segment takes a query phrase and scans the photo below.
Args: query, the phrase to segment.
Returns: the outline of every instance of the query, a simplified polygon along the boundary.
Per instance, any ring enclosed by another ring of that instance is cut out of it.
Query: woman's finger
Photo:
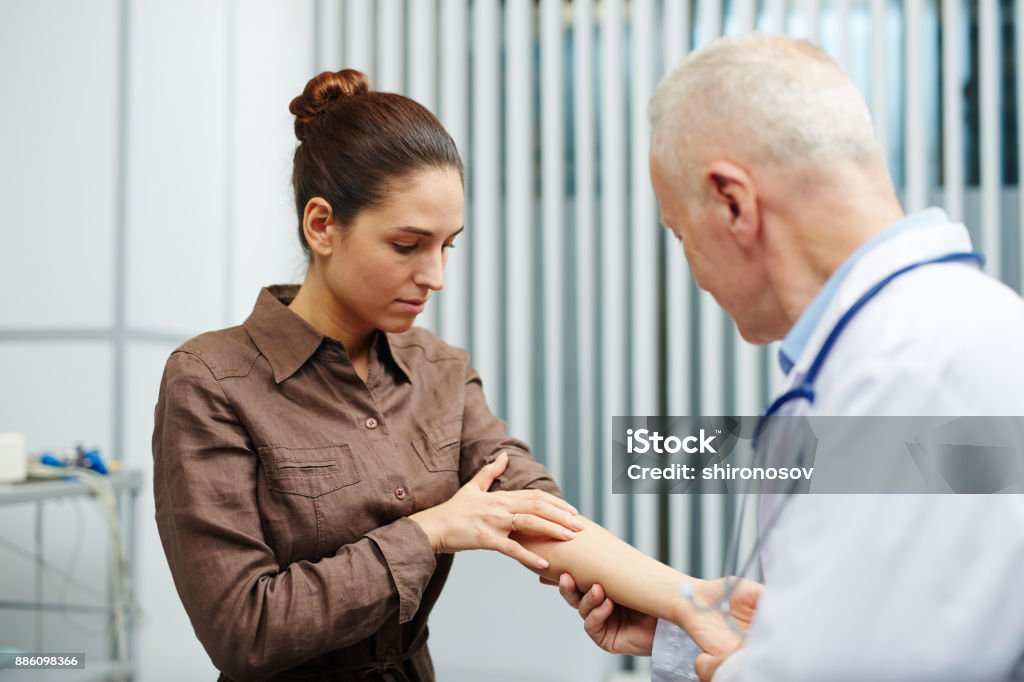
[[[550,565],[548,561],[536,554],[528,550],[517,542],[506,537],[499,541],[494,545],[493,549],[520,562],[525,567],[531,570],[542,570],[547,569]]]
[[[529,490],[503,491],[495,492],[494,495],[503,497],[513,506],[521,503],[525,501],[534,502],[545,502],[574,516],[579,514],[578,510],[572,505],[561,498],[541,490],[527,489]]]
[[[536,517],[547,520],[574,532],[583,530],[585,526],[579,518],[544,500],[530,500],[511,509],[515,512],[531,514]],[[520,526],[517,521],[517,528]]]
[[[538,490],[534,490],[533,492],[539,500],[544,501],[566,511],[575,516],[579,514],[578,509],[565,500],[547,492]]]
[[[507,453],[503,451],[497,456],[493,462],[484,466],[475,474],[470,483],[474,485],[484,492],[488,491],[495,480],[503,474],[508,464],[508,457]]]
[[[516,491],[506,491],[511,495],[516,495],[534,501],[545,502],[561,509],[575,515],[579,513],[575,507],[565,500],[557,496],[542,490],[531,489]]]
[[[519,513],[515,515],[515,531],[528,533],[552,538],[558,540],[572,540],[575,536],[574,532],[562,526],[547,520],[538,517],[531,514]]]

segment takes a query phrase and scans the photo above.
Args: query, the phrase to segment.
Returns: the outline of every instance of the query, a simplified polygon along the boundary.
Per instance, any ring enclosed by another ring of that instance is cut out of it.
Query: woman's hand
[[[583,530],[583,524],[576,516],[578,511],[565,501],[544,491],[531,490],[487,492],[493,483],[505,470],[508,464],[508,456],[503,451],[492,463],[485,466],[449,500],[437,506],[412,514],[409,518],[418,523],[426,534],[435,553],[447,553],[473,549],[488,549],[498,551],[515,559],[531,570],[548,568],[549,563],[508,536],[513,531],[544,536],[563,541],[573,539],[575,530]]]

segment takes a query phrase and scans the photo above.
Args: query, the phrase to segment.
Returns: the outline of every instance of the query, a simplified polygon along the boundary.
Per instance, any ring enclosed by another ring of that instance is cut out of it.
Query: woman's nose
[[[445,255],[443,251],[433,255],[423,263],[413,278],[416,285],[435,291],[442,289],[444,284],[444,275]]]

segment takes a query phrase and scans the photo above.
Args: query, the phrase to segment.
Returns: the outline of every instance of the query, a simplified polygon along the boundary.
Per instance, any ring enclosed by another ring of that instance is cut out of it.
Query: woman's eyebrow
[[[434,233],[427,229],[410,226],[404,226],[397,228],[401,231],[424,236],[430,238],[434,238]],[[449,239],[454,237],[461,233],[466,228],[462,227],[448,237]]]

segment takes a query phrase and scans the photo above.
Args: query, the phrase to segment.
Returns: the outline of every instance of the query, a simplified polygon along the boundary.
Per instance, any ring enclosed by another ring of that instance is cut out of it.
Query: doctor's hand
[[[616,604],[606,596],[602,586],[596,584],[585,594],[578,591],[575,581],[569,574],[563,573],[559,579],[558,586],[560,594],[570,605],[577,609],[584,622],[584,630],[600,648],[611,653],[645,656],[651,655],[657,619],[653,617]]]
[[[576,509],[562,499],[541,490],[496,491],[488,492],[495,480],[502,475],[508,464],[508,455],[503,452],[491,463],[486,465],[449,500],[437,506],[414,513],[409,518],[419,524],[429,540],[434,553],[447,553],[475,549],[487,549],[500,552],[518,561],[531,570],[548,568],[549,562],[528,550],[509,535],[515,531],[566,541],[574,538],[574,532],[583,528]]]
[[[698,646],[713,657],[727,656],[742,646],[744,633],[751,627],[756,613],[757,605],[763,587],[760,583],[734,577],[726,577],[713,580],[702,580],[696,584],[692,598],[685,599],[675,620],[676,624],[683,628]],[[727,599],[727,615],[718,607]]]
[[[694,669],[698,677],[701,682],[711,682],[720,665],[732,654],[723,654],[715,656],[707,653],[702,653],[694,660]]]

